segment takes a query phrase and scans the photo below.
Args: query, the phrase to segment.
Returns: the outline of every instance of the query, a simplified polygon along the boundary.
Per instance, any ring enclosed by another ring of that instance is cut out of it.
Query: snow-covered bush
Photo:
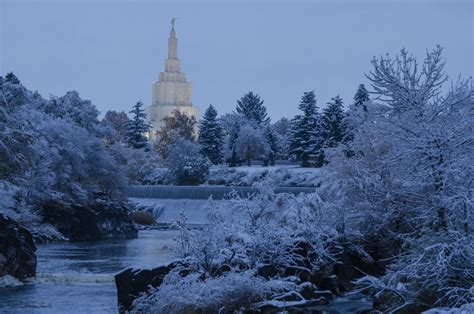
[[[202,280],[199,274],[195,273],[184,278],[173,276],[169,276],[159,289],[152,290],[150,294],[147,294],[135,300],[132,313],[233,313],[238,310],[248,308],[253,304],[271,297],[277,294],[296,289],[296,285],[290,282],[281,280],[265,280],[259,277],[256,277],[253,271],[244,271],[239,273],[233,272],[229,272],[219,277],[210,277]]]
[[[470,303],[474,300],[474,237],[466,237],[456,233],[444,234],[442,238],[434,236],[427,236],[415,242],[400,256],[388,268],[387,274],[381,278],[365,277],[357,281],[359,287],[362,291],[366,291],[376,298],[383,299],[382,308],[387,311],[395,311],[409,304],[419,304],[426,307],[439,306],[458,307]]]
[[[116,144],[111,147],[114,156],[126,170],[128,179],[130,184],[166,184],[167,181],[162,178],[164,170],[163,169],[164,162],[156,151],[152,150],[138,149],[127,147],[121,144]]]
[[[287,267],[293,267],[301,271],[326,273],[334,267],[334,260],[328,249],[328,244],[337,234],[325,219],[322,200],[315,194],[295,196],[286,194],[276,194],[262,183],[260,193],[245,199],[235,195],[225,202],[209,202],[207,208],[208,223],[200,229],[189,229],[186,224],[186,217],[182,216],[176,224],[179,229],[179,234],[176,240],[175,253],[183,261],[183,265],[175,268],[168,274],[159,288],[136,300],[134,309],[138,312],[165,312],[174,313],[197,312],[221,312],[230,313],[241,308],[248,308],[256,302],[277,298],[290,292],[299,294],[301,288],[297,277],[285,275],[277,279],[258,277],[258,267],[273,266],[284,274]],[[308,249],[307,253],[301,253],[302,246]]]
[[[209,172],[210,163],[208,159],[201,154],[200,147],[197,143],[187,140],[181,137],[176,137],[172,143],[168,147],[168,156],[166,160],[166,163],[168,167],[169,173],[174,183],[180,185],[196,185],[204,182]]]

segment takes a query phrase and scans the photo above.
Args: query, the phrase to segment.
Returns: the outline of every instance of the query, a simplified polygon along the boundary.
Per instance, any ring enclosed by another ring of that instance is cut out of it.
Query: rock
[[[354,287],[352,281],[366,274],[378,276],[381,275],[379,268],[375,260],[365,249],[362,243],[362,239],[340,239],[341,243],[336,254],[337,263],[334,266],[333,273],[337,276],[339,284],[339,289],[342,291],[349,291]]]
[[[34,277],[36,274],[36,268],[37,260],[35,252],[36,252],[36,247],[34,243],[32,234],[20,224],[6,216],[0,213],[0,277],[6,275],[10,275],[18,279],[22,280],[29,277]]]
[[[337,276],[333,275],[330,276],[326,277],[325,277],[320,280],[319,281],[318,285],[321,290],[328,290],[332,292],[333,294],[337,295],[340,293],[339,288],[339,281]]]
[[[156,222],[155,221],[151,214],[145,211],[136,211],[131,215],[131,219],[136,223],[140,225],[148,225],[146,226],[152,225]]]
[[[290,292],[284,294],[273,299],[278,301],[293,302],[298,302],[305,301],[303,297],[300,293],[294,291],[290,291]]]
[[[271,279],[269,278],[277,277],[280,273],[278,269],[275,266],[271,265],[263,265],[258,268],[257,271],[258,276],[260,276],[266,279]]]
[[[302,296],[307,300],[315,299],[314,298],[314,293],[317,289],[317,287],[313,284],[309,282],[305,282],[299,285],[299,291]]]
[[[162,283],[164,278],[172,269],[176,267],[178,263],[171,263],[171,264],[160,266],[150,270],[144,269],[134,269],[130,268],[121,272],[115,276],[115,280],[117,291],[117,298],[120,312],[123,313],[130,310],[135,299],[140,296],[140,294],[148,292],[152,287],[155,288],[159,287]]]
[[[301,281],[302,282],[308,282],[312,280],[313,275],[308,269],[300,267],[289,266],[285,268],[284,273],[285,276],[294,276],[298,277]]]
[[[71,241],[94,241],[109,238],[137,238],[138,232],[129,216],[128,210],[125,205],[104,200],[98,200],[93,203],[86,206],[75,204],[68,204],[56,201],[50,201],[42,205],[42,213],[44,222],[49,223]]]
[[[313,294],[313,298],[317,300],[321,298],[323,298],[329,301],[331,301],[335,299],[335,295],[330,291],[329,290],[325,290],[323,291],[314,291]]]

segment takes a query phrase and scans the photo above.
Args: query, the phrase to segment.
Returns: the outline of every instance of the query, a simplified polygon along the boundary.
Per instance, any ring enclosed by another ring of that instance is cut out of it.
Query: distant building
[[[188,115],[195,117],[198,122],[199,118],[199,108],[192,105],[192,84],[186,80],[185,73],[181,73],[181,66],[180,61],[177,56],[177,46],[178,42],[174,28],[175,20],[174,17],[171,22],[172,26],[168,43],[168,57],[165,61],[165,71],[160,73],[158,80],[152,83],[152,104],[146,110],[148,120],[152,127],[150,134],[150,140],[156,140],[156,131],[160,129],[164,124],[164,117],[171,115],[174,110],[177,110]]]

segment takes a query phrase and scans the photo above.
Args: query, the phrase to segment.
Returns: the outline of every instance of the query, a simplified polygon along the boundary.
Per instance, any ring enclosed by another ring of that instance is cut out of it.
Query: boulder
[[[171,263],[171,264],[160,266],[150,270],[146,269],[134,269],[130,268],[126,269],[115,276],[115,280],[117,291],[117,295],[119,310],[122,313],[130,310],[134,300],[142,294],[147,292],[152,288],[158,288],[162,283],[164,278],[172,269],[176,267],[177,263]]]
[[[337,276],[335,275],[330,275],[319,280],[318,285],[318,287],[322,290],[327,290],[331,292],[336,295],[340,294],[339,285],[339,281]]]
[[[280,272],[278,268],[277,268],[273,265],[260,265],[257,270],[257,274],[261,277],[268,279],[279,276],[280,274]]]
[[[35,252],[36,252],[36,247],[34,243],[32,234],[20,224],[6,216],[0,213],[0,277],[6,275],[10,275],[18,279],[22,280],[29,277],[34,277],[36,274],[36,268],[37,260]]]
[[[149,226],[154,224],[156,222],[155,221],[152,215],[146,211],[136,211],[131,215],[131,219],[136,223],[140,225],[144,225]]]
[[[46,202],[42,207],[42,214],[44,222],[51,224],[60,232],[71,241],[93,241],[110,238],[136,238],[138,234],[133,222],[129,216],[129,212],[126,204],[117,203],[99,199],[93,203],[86,205],[72,204],[55,201]]]

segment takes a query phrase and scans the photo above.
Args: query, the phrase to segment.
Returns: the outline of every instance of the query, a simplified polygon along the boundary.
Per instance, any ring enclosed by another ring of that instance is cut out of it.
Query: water
[[[250,194],[257,193],[258,189],[250,187],[224,186],[182,186],[178,187],[174,186],[144,185],[133,185],[129,187],[128,194],[129,197],[140,198],[167,199],[207,199],[212,196],[216,201],[225,198],[229,193],[234,192],[241,196],[245,196]],[[277,187],[273,189],[277,193],[290,193],[294,194],[305,193],[311,193],[315,191],[315,188],[305,187]]]
[[[20,286],[0,288],[0,313],[118,313],[114,275],[125,268],[131,267],[144,268],[150,268],[170,262],[173,258],[171,250],[172,244],[176,231],[168,230],[145,230],[139,232],[139,238],[130,240],[110,240],[91,243],[66,243],[39,245],[37,253],[38,257],[37,278]]]
[[[188,199],[162,199],[140,198],[129,198],[129,201],[140,205],[153,208],[154,207],[160,208],[159,213],[156,218],[158,223],[170,223],[178,220],[181,212],[184,212],[187,218],[188,223],[193,224],[201,224],[206,223],[206,206],[209,201],[202,199],[186,200]],[[213,201],[214,203],[219,202],[224,202],[226,201]]]

